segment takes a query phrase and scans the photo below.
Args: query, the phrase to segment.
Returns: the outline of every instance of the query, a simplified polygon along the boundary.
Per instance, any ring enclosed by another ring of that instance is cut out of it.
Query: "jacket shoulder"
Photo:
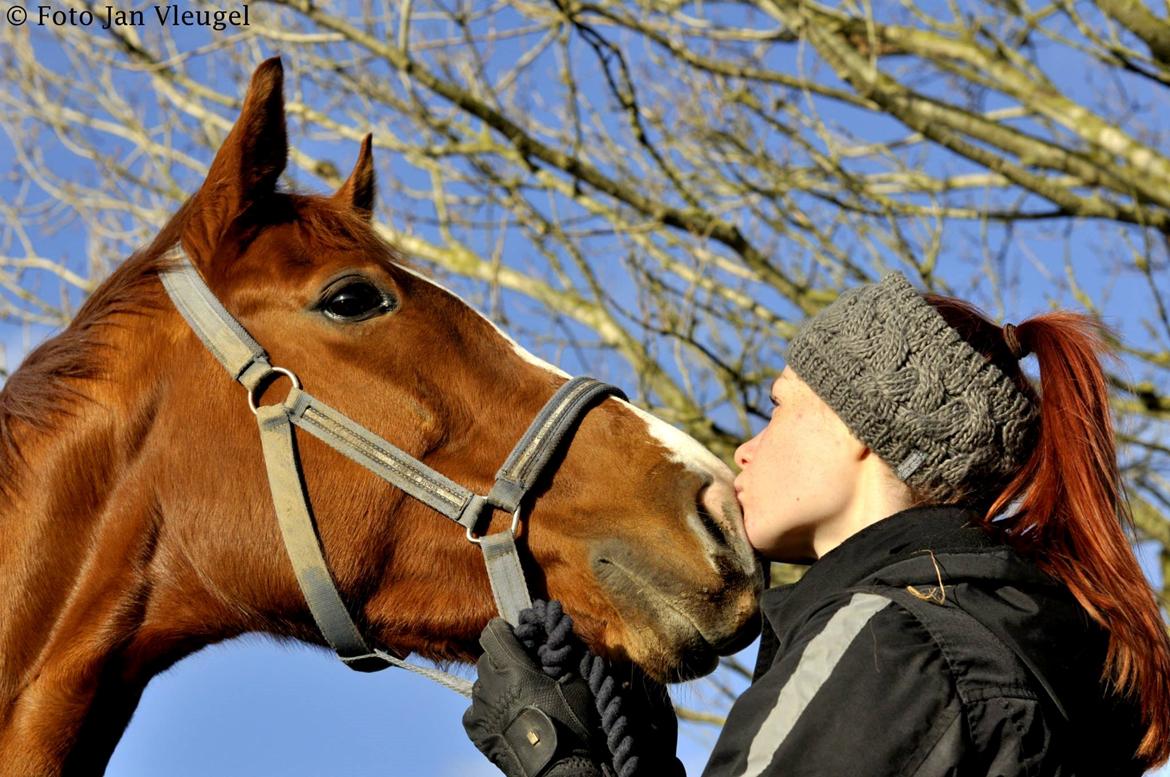
[[[772,662],[734,704],[704,775],[787,774],[903,777],[912,773],[961,711],[945,660],[930,636],[912,616],[896,607],[889,598],[868,590],[830,595],[785,631],[784,643]],[[866,742],[866,747],[842,746],[842,742]]]
[[[925,589],[908,586],[901,588],[879,586],[868,588],[869,592],[887,599],[898,609],[914,619],[943,656],[960,698],[967,703],[994,696],[1040,699],[1035,680],[1022,657],[1002,640],[979,619],[956,604],[953,599],[948,599],[946,587]]]

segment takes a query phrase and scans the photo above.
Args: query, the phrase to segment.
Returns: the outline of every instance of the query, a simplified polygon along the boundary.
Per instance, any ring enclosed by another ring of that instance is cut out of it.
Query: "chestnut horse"
[[[159,280],[170,250],[180,243],[212,291],[280,365],[295,369],[306,389],[449,478],[480,493],[565,375],[528,353],[451,293],[407,268],[370,227],[375,185],[369,136],[346,183],[330,198],[277,191],[287,155],[281,64],[271,59],[256,69],[239,118],[211,165],[206,179],[150,246],[130,259],[97,289],[68,328],[33,352],[0,393],[0,769],[6,777],[101,774],[150,677],[203,646],[251,631],[322,644],[280,540],[256,429],[243,390],[229,378],[172,306]],[[658,679],[678,679],[711,670],[717,654],[734,651],[751,639],[762,575],[744,536],[729,469],[690,438],[619,399],[608,398],[585,416],[554,472],[537,485],[521,536],[532,593],[562,600],[586,642],[611,659],[633,661]],[[373,645],[438,660],[472,660],[478,634],[494,611],[481,556],[461,529],[311,437],[300,437],[301,459],[321,541],[341,595],[363,634]],[[491,531],[507,530],[510,515],[494,514]]]

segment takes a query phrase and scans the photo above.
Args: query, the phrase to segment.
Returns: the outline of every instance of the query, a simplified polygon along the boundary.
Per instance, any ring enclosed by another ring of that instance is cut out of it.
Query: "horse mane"
[[[114,314],[146,311],[144,289],[168,263],[165,251],[178,240],[185,205],[146,249],[137,252],[124,262],[90,295],[69,325],[60,333],[35,348],[9,377],[0,392],[0,495],[6,495],[14,480],[13,476],[23,459],[16,437],[16,427],[22,426],[44,433],[52,433],[63,420],[72,416],[77,406],[90,398],[78,389],[78,381],[100,378],[107,353],[102,328]]]
[[[82,403],[91,399],[76,387],[79,381],[100,378],[109,359],[109,345],[101,334],[113,316],[121,314],[144,314],[153,309],[149,301],[158,297],[145,292],[172,261],[168,251],[179,242],[196,200],[189,198],[149,245],[131,255],[94,291],[65,330],[35,348],[0,390],[0,496],[8,496],[17,467],[23,460],[16,438],[16,426],[24,426],[42,433],[50,433]],[[295,221],[314,245],[327,249],[354,249],[401,264],[403,260],[359,215],[320,196],[278,193],[239,217],[249,233],[272,224]]]

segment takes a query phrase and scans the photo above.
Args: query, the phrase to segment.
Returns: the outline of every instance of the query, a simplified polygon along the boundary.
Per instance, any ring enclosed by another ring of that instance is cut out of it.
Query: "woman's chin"
[[[757,525],[753,531],[753,524],[745,520],[746,535],[750,544],[762,558],[772,562],[799,564],[810,564],[818,558],[812,543],[811,533],[805,530],[798,529],[785,532],[778,532],[774,530],[768,532],[760,531]]]

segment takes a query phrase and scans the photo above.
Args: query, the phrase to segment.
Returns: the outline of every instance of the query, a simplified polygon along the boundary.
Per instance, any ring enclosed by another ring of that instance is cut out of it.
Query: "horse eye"
[[[381,290],[367,281],[355,279],[341,284],[335,289],[328,291],[319,307],[327,316],[339,321],[351,322],[364,320],[388,311],[393,307],[392,300]]]

